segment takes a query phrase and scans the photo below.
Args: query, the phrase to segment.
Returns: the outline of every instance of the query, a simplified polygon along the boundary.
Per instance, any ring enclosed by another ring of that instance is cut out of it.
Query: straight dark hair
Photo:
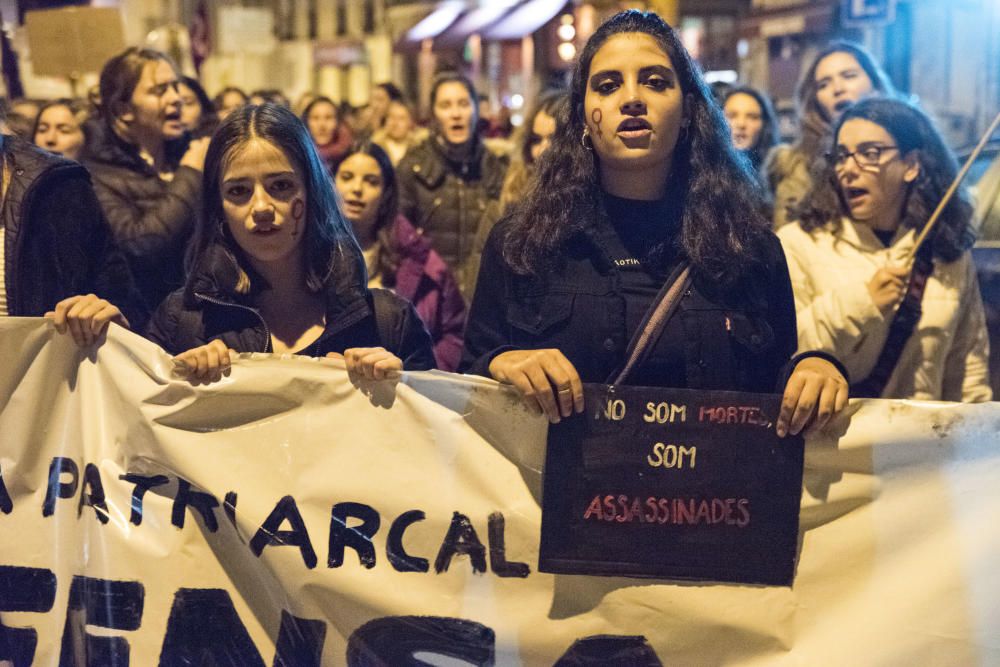
[[[399,195],[395,170],[388,155],[379,145],[367,139],[354,144],[337,168],[337,175],[346,161],[355,154],[362,154],[371,157],[378,165],[382,182],[382,191],[375,216],[374,231],[378,246],[376,257],[376,265],[385,287],[395,286],[396,273],[400,262],[400,254],[393,236],[394,223],[399,211]]]
[[[700,73],[673,29],[654,13],[630,10],[616,14],[598,28],[585,45],[571,80],[568,121],[558,129],[548,150],[537,163],[537,174],[522,202],[514,206],[501,246],[504,259],[516,273],[536,274],[552,267],[565,243],[604,213],[596,154],[581,143],[585,125],[584,99],[591,62],[596,52],[613,36],[632,32],[650,35],[668,57],[677,72],[689,122],[675,148],[666,190],[673,216],[681,222],[679,239],[675,241],[698,275],[720,284],[733,284],[759,263],[762,240],[769,234],[770,223],[761,214],[763,194],[751,175],[748,162],[733,149],[729,129],[720,109]],[[665,244],[652,248],[649,258],[653,263],[667,256]]]
[[[779,136],[777,115],[769,98],[758,89],[748,86],[739,86],[729,89],[725,94],[721,105],[725,110],[725,103],[733,96],[739,94],[747,95],[756,101],[761,110],[762,128],[754,146],[745,152],[755,170],[760,170],[768,153],[778,142]]]
[[[201,116],[197,127],[191,130],[194,137],[210,137],[219,122],[217,112],[215,106],[198,80],[190,76],[182,75],[179,78],[181,84],[189,88],[195,95],[201,108]]]
[[[258,106],[247,105],[235,110],[220,124],[212,138],[206,155],[203,182],[202,210],[187,261],[188,274],[187,293],[191,294],[201,261],[216,248],[221,248],[242,272],[238,292],[249,293],[264,287],[262,278],[254,275],[250,264],[228,230],[222,200],[222,183],[224,171],[234,156],[252,140],[259,139],[268,142],[282,151],[303,179],[306,198],[306,213],[303,239],[307,287],[314,292],[320,292],[333,270],[347,270],[366,284],[364,262],[349,224],[341,214],[329,175],[304,124],[292,111],[282,105],[267,103]]]
[[[436,74],[431,86],[430,98],[432,126],[437,133],[442,136],[433,110],[436,103],[439,88],[446,83],[459,83],[467,90],[472,110],[472,117],[470,131],[471,137],[476,137],[478,132],[477,126],[479,119],[478,96],[474,85],[470,79],[458,72],[452,71],[443,71]]]
[[[958,172],[958,163],[931,120],[918,108],[904,101],[884,98],[869,98],[849,107],[838,120],[829,141],[827,155],[833,155],[841,127],[849,119],[863,119],[882,127],[894,140],[902,156],[914,153],[920,165],[919,174],[914,182],[910,184],[900,223],[905,228],[921,230]],[[831,159],[817,161],[813,175],[813,188],[803,199],[800,205],[791,209],[792,219],[798,219],[802,228],[808,231],[830,224],[835,232],[839,230],[842,217],[850,214],[839,185]],[[975,243],[975,233],[972,223],[973,208],[965,189],[961,188],[945,208],[936,226],[932,239],[934,256],[947,262],[956,260]]]

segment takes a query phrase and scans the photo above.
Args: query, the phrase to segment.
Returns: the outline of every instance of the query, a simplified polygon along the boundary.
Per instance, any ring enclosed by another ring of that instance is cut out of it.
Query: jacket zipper
[[[272,352],[270,331],[264,319],[256,309],[246,306],[213,298],[203,294],[195,292],[194,296],[199,299],[216,305],[240,309],[252,313],[259,320],[263,327],[266,335],[266,344],[263,353],[268,353]]]

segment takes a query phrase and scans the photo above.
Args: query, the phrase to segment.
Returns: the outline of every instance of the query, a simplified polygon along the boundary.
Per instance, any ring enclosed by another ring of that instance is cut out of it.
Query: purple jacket
[[[398,295],[410,300],[423,320],[432,338],[435,358],[439,369],[452,372],[457,368],[462,352],[466,309],[464,301],[452,272],[440,255],[432,249],[429,241],[423,237],[403,215],[398,215],[394,223],[392,239],[400,253],[400,262],[393,289]]]

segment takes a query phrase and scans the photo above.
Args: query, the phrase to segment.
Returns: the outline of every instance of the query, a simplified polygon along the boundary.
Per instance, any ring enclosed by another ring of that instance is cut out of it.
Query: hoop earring
[[[593,143],[590,137],[589,129],[585,127],[582,134],[581,139],[581,144],[583,148],[589,151],[593,151]]]

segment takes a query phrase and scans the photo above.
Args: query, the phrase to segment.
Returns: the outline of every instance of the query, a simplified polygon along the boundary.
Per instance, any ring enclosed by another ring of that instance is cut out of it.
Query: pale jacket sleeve
[[[942,385],[942,398],[949,401],[980,402],[992,400],[992,391],[989,380],[989,345],[983,304],[974,265],[968,252],[962,260],[966,265],[965,279],[960,301],[961,313],[955,330],[953,343],[945,361],[945,367]]]
[[[886,326],[885,319],[872,300],[862,276],[850,283],[823,288],[824,276],[815,274],[817,270],[816,261],[810,261],[809,247],[815,243],[808,234],[796,226],[790,225],[777,231],[786,252],[796,305],[799,350],[818,350],[830,353],[843,362],[853,377],[861,370],[852,363],[868,345],[879,346],[883,340]],[[844,266],[843,271],[854,271],[854,267]]]

